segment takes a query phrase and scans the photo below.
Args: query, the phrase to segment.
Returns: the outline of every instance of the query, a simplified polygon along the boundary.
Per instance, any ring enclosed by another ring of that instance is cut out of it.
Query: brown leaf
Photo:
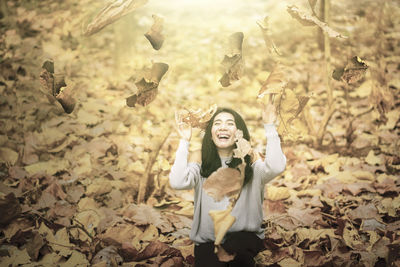
[[[217,253],[216,254],[219,260],[219,261],[223,262],[227,262],[231,261],[235,258],[235,254],[229,254],[221,245],[217,245],[219,246],[216,246]]]
[[[231,204],[226,210],[210,210],[209,213],[213,221],[214,225],[215,240],[214,243],[216,245],[220,245],[224,236],[236,220],[236,218],[235,217],[231,215],[232,208]]]
[[[380,115],[380,120],[385,124],[387,121],[386,113],[388,113],[395,103],[393,94],[392,93],[388,87],[386,86],[381,85],[378,81],[374,80],[373,79],[372,90],[372,91],[369,98],[369,101],[379,113]]]
[[[263,36],[265,44],[267,47],[270,53],[276,52],[275,53],[280,56],[282,55],[278,50],[269,33],[269,25],[268,27],[269,22],[269,18],[270,17],[266,16],[263,21],[257,21],[258,26],[259,26]]]
[[[129,107],[135,107],[136,104],[141,104],[139,105],[145,106],[152,102],[156,98],[158,91],[158,86],[163,76],[167,71],[169,67],[168,64],[162,63],[153,63],[152,68],[144,71],[143,77],[139,78],[139,79],[135,84],[138,90],[137,93],[127,98],[126,102]]]
[[[234,195],[238,193],[241,189],[243,181],[240,171],[236,169],[225,167],[221,167],[216,171],[211,174],[206,180],[203,185],[203,188],[207,194],[213,198],[217,202],[221,201],[225,196],[229,197]]]
[[[242,32],[236,32],[229,37],[230,53],[224,56],[224,58],[221,64],[223,65],[224,69],[224,73],[219,81],[224,88],[230,85],[232,81],[239,80],[243,74],[244,62],[242,56],[242,44],[244,36]]]
[[[285,76],[285,72],[283,68],[283,66],[278,64],[278,66],[277,64],[269,75],[267,79],[263,84],[259,92],[257,97],[262,99],[265,95],[270,94],[277,94],[282,93],[283,89],[286,87],[287,83]]]
[[[141,6],[142,6],[148,2],[148,0],[116,0],[107,4],[95,17],[87,26],[84,32],[84,35],[89,36],[96,33],[102,29],[106,26],[116,21],[120,18],[128,14],[136,9]]]
[[[0,223],[1,225],[5,225],[7,224],[17,217],[18,217],[21,212],[21,207],[18,200],[15,196],[14,193],[10,193],[6,195],[0,195],[0,215],[1,213],[0,219]]]
[[[313,226],[315,221],[320,220],[322,221],[321,213],[319,208],[309,208],[300,210],[300,209],[292,207],[290,207],[287,212],[289,215],[297,220],[299,225],[302,225],[311,227]]]
[[[287,12],[295,19],[305,26],[316,26],[320,27],[322,31],[331,37],[342,38],[347,38],[334,30],[328,26],[325,22],[320,21],[317,17],[313,15],[307,14],[294,5],[292,5],[287,7]]]
[[[217,106],[218,105],[214,104],[207,109],[203,111],[202,109],[192,110],[194,109],[187,109],[178,111],[179,121],[182,121],[189,124],[194,128],[198,128],[205,129],[209,121],[216,111],[217,110]]]
[[[92,261],[92,264],[96,264],[105,261],[107,266],[111,266],[114,267],[122,265],[123,261],[123,258],[119,255],[116,247],[114,246],[108,246],[99,251],[94,257]]]
[[[250,144],[247,140],[243,138],[243,133],[241,130],[237,130],[235,134],[236,146],[236,147],[233,151],[233,157],[238,158],[240,158],[244,163],[244,157],[249,154],[250,154],[252,149]]]
[[[368,219],[377,218],[378,214],[378,211],[376,207],[371,203],[368,203],[370,204],[358,206],[356,209],[352,210],[348,213],[348,217],[353,220],[358,219]]]
[[[159,50],[161,48],[164,41],[164,37],[161,32],[162,32],[163,27],[163,23],[164,19],[158,16],[153,14],[152,16],[154,21],[154,23],[151,28],[145,35],[146,38],[148,39],[152,46],[155,50]]]
[[[150,206],[143,204],[136,205],[132,204],[123,209],[123,216],[127,217],[133,221],[138,225],[146,225],[151,224],[159,228],[162,233],[170,232],[174,230],[170,222],[162,217],[159,211]]]
[[[364,78],[366,71],[368,67],[365,62],[361,60],[358,56],[355,56],[348,61],[346,66],[343,68],[339,68],[335,69],[332,75],[333,78],[337,80],[342,80],[346,82],[348,84],[353,84],[359,81]]]
[[[157,240],[153,241],[141,252],[139,254],[135,259],[135,261],[139,261],[157,256],[158,255],[179,256],[181,256],[180,252],[177,249],[170,247],[166,244]]]

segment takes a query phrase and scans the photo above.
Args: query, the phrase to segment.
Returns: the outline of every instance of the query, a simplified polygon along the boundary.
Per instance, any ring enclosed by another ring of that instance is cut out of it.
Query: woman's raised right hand
[[[192,129],[191,125],[183,121],[183,119],[181,115],[176,111],[175,112],[175,119],[176,127],[177,131],[181,138],[186,140],[189,141],[190,141],[192,134]]]

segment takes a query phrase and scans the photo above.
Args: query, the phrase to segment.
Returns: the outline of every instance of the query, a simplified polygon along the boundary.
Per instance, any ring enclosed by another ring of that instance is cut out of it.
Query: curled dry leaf
[[[182,121],[189,124],[194,128],[198,128],[205,129],[209,121],[216,111],[217,110],[217,106],[218,105],[214,104],[206,110],[204,112],[202,109],[192,110],[191,109],[187,110],[181,110],[178,112],[178,116],[180,116],[181,121]]]
[[[226,54],[221,64],[222,64],[225,70],[223,75],[219,81],[224,88],[230,85],[232,81],[239,80],[243,74],[244,62],[242,56],[242,45],[244,36],[242,32],[236,32],[229,37],[230,53]]]
[[[249,154],[251,153],[252,149],[250,144],[247,140],[243,138],[243,133],[241,130],[237,130],[235,134],[236,143],[236,147],[233,151],[233,157],[242,159],[242,162],[244,162],[244,157]]]
[[[316,26],[320,27],[322,31],[331,37],[342,38],[347,38],[334,30],[328,26],[325,22],[320,21],[317,17],[313,15],[307,14],[294,5],[292,5],[287,7],[287,12],[295,19],[305,26]]]
[[[148,39],[152,46],[155,50],[159,50],[161,48],[164,41],[164,37],[161,32],[162,32],[163,27],[163,23],[164,19],[156,15],[152,15],[154,22],[154,23],[151,28],[145,35],[146,38]]]
[[[93,34],[98,32],[106,26],[116,21],[120,18],[124,16],[133,11],[139,7],[142,6],[148,2],[148,0],[115,0],[115,1],[108,3],[95,17],[87,26],[84,32],[84,35],[89,36]]]
[[[129,107],[135,107],[136,104],[141,104],[139,105],[145,106],[152,102],[156,98],[158,91],[158,87],[159,83],[164,75],[167,71],[169,67],[167,63],[154,63],[151,69],[145,69],[143,75],[135,84],[138,89],[137,93],[127,98],[126,102]]]
[[[75,106],[76,102],[72,95],[72,89],[67,86],[64,79],[64,76],[60,74],[54,74],[54,62],[50,60],[46,60],[42,66],[42,71],[40,75],[40,81],[43,86],[48,94],[55,98],[62,106],[65,112],[69,114],[73,111]]]
[[[285,78],[284,71],[283,67],[281,65],[277,65],[270,74],[267,79],[263,84],[258,94],[258,98],[262,98],[263,97],[267,94],[277,94],[281,93],[286,86],[287,82]]]
[[[239,193],[241,189],[243,182],[243,178],[239,170],[231,168],[226,167],[222,168],[222,167],[216,171],[211,174],[206,180],[203,186],[203,188],[207,194],[211,196],[217,202],[222,200],[225,196],[229,197]]]
[[[282,135],[284,140],[289,139],[295,140],[303,137],[308,134],[308,129],[303,119],[299,116],[302,111],[307,103],[310,97],[308,96],[298,96],[290,89],[285,89],[282,94],[278,94],[275,100],[275,105],[277,106],[278,118],[280,122],[279,126],[277,130],[280,135]]]
[[[209,211],[209,215],[210,215],[213,221],[214,225],[215,240],[214,244],[216,245],[220,245],[222,241],[223,237],[224,237],[228,230],[233,224],[236,220],[236,218],[235,217],[231,215],[232,208],[231,204],[226,210],[213,210]]]
[[[270,17],[266,16],[263,21],[257,21],[257,23],[261,30],[264,40],[266,46],[271,54],[274,53],[275,53],[280,56],[282,55],[278,50],[269,33],[269,25],[268,27],[269,18]]]
[[[363,60],[361,60],[357,55],[349,60],[344,68],[338,68],[333,71],[332,76],[334,79],[338,80],[342,80],[346,82],[348,84],[353,84],[359,81],[364,78],[366,71],[369,68]]]

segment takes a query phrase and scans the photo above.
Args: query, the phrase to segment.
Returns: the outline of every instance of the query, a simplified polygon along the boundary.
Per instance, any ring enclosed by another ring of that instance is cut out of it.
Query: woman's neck
[[[228,158],[232,157],[233,153],[233,152],[232,148],[223,148],[225,149],[218,148],[218,153],[220,158]]]

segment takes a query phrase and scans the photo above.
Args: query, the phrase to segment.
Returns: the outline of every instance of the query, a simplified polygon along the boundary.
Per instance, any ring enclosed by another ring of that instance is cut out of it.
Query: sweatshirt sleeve
[[[286,158],[281,148],[280,139],[274,124],[264,124],[265,134],[266,132],[267,143],[266,148],[265,159],[263,163],[260,159],[254,167],[255,175],[260,175],[261,177],[262,184],[265,184],[284,171],[286,167]]]
[[[187,140],[181,139],[176,153],[176,157],[173,165],[170,172],[169,179],[170,184],[172,188],[177,189],[190,189],[194,187],[200,177],[200,165],[197,163],[188,163],[189,147],[189,143]]]

